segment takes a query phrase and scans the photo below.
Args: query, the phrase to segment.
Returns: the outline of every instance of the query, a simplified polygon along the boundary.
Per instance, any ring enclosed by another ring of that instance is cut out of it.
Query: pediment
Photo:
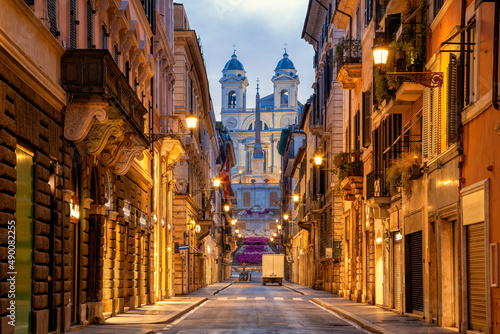
[[[219,82],[222,83],[232,83],[230,82],[240,83],[244,81],[245,77],[239,77],[232,75],[231,75],[221,78]]]

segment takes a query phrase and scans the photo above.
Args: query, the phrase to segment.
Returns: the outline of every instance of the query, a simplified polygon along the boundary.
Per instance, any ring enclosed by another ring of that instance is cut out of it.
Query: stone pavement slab
[[[342,298],[325,291],[317,290],[295,283],[285,282],[284,286],[303,295],[312,295],[316,296],[311,300],[318,304],[335,312],[373,332],[381,334],[396,334],[400,333],[409,334],[434,334],[457,333],[457,331],[444,328],[416,319],[389,311],[379,307],[362,303],[358,303],[348,299]]]

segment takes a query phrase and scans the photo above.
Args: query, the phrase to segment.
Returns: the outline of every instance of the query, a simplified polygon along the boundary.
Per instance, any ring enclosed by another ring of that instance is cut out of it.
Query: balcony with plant
[[[417,99],[424,86],[409,81],[404,77],[403,73],[423,73],[427,57],[426,48],[428,35],[427,14],[427,8],[425,0],[420,0],[414,1],[410,0],[406,2],[406,9],[403,14],[401,20],[403,22],[395,27],[400,27],[387,32],[385,37],[388,41],[388,56],[386,65],[374,68],[374,76],[375,98],[379,106],[389,105],[392,101],[394,109],[390,113],[400,113],[405,111],[413,101]]]
[[[352,152],[340,152],[333,156],[333,164],[338,178],[337,191],[343,194],[344,199],[351,199],[355,195],[362,194],[363,182],[363,162],[360,160],[361,152],[357,151]]]
[[[361,46],[361,40],[343,39],[335,45],[334,50],[333,61],[337,71],[337,81],[342,84],[343,89],[354,89],[357,81],[361,79],[362,69]]]

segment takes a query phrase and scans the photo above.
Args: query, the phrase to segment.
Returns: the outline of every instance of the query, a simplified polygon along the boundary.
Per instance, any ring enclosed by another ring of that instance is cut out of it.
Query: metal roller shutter
[[[424,311],[423,300],[423,278],[422,243],[422,231],[417,231],[419,232],[412,233],[407,236],[408,245],[408,265],[407,269],[408,273],[407,279],[408,279],[407,285],[409,288],[407,311],[412,312],[417,311],[422,312]]]
[[[468,314],[468,326],[470,330],[486,332],[487,328],[487,321],[486,316],[487,310],[486,299],[487,301],[486,290],[486,261],[485,246],[484,223],[478,223],[466,226],[467,261],[467,292]]]
[[[402,249],[402,239],[397,240],[396,235],[400,233],[399,231],[394,233],[394,237],[393,238],[394,242],[393,247],[393,275],[394,281],[393,285],[394,301],[394,309],[401,311],[402,291],[402,267],[403,261],[402,256],[403,258]]]

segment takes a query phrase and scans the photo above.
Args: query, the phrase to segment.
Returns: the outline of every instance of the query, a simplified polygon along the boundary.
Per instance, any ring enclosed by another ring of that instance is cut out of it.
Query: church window
[[[269,206],[273,207],[278,205],[278,196],[277,192],[270,192],[269,201]]]
[[[230,91],[228,94],[228,108],[236,108],[236,92],[234,91]]]
[[[251,123],[248,129],[250,131],[254,130],[253,129],[253,123]]]
[[[250,192],[244,192],[243,195],[243,206],[248,207],[251,205],[251,196]]]
[[[264,123],[263,130],[269,130],[268,124],[266,123]]]
[[[286,90],[282,90],[280,93],[280,103],[281,107],[287,107],[288,105],[288,91]]]
[[[261,130],[269,130],[269,127],[267,123],[261,121]],[[249,124],[248,130],[251,131],[254,129],[254,123],[256,122]]]

